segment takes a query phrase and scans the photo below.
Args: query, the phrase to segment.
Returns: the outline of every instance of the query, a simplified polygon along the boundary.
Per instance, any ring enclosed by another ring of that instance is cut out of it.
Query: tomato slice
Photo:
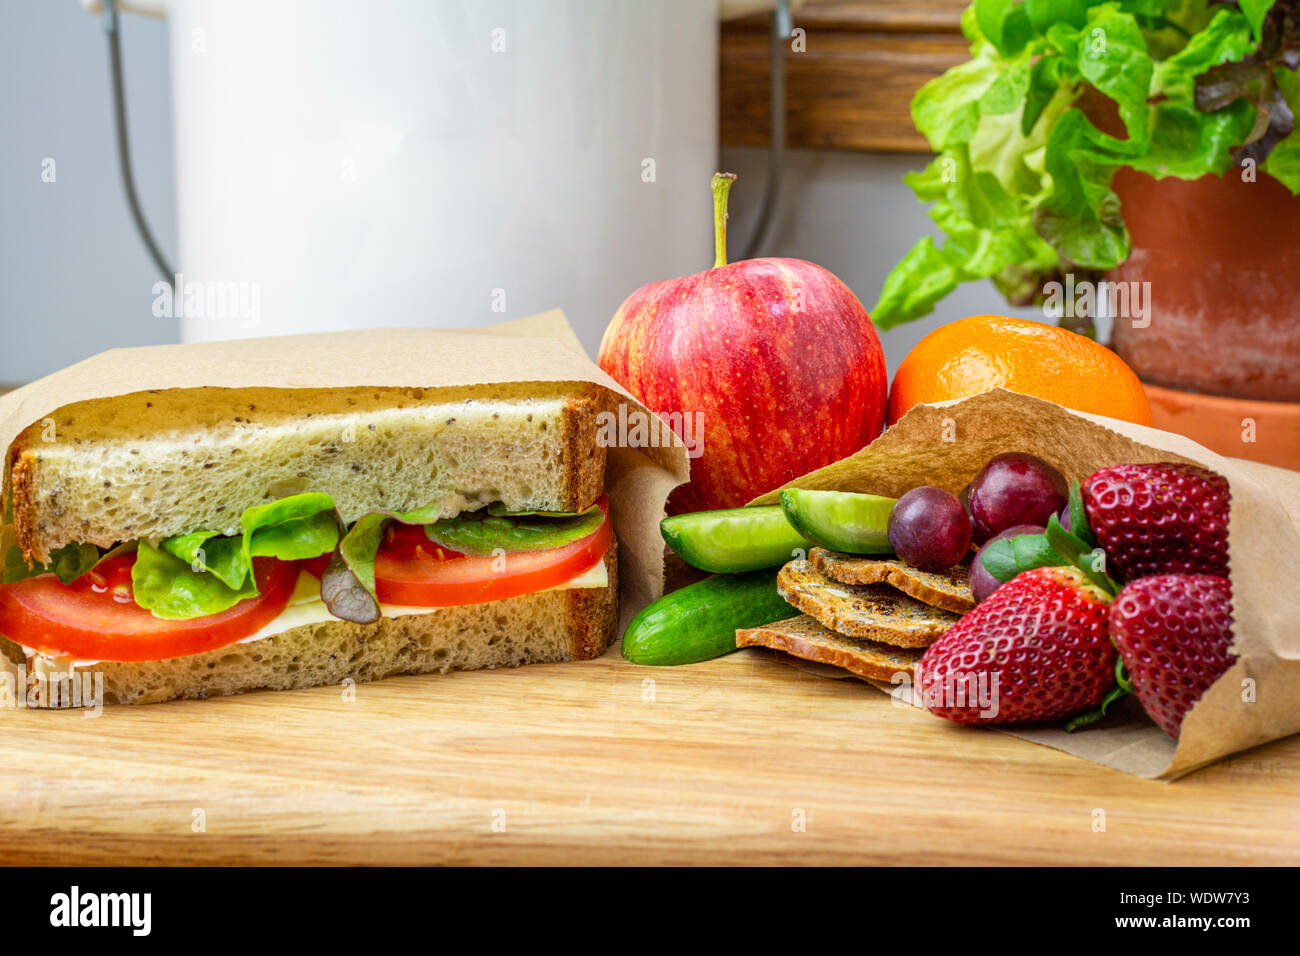
[[[536,551],[511,552],[498,556],[467,556],[444,549],[429,541],[422,526],[391,525],[385,535],[376,558],[376,592],[381,603],[406,606],[437,607],[483,603],[540,591],[563,583],[594,567],[604,556],[613,541],[613,533],[606,500],[602,497],[598,503],[607,516],[598,529],[590,535],[561,547]]]
[[[133,602],[130,573],[136,555],[124,554],[104,562],[69,585],[62,584],[54,574],[45,574],[0,586],[0,634],[50,657],[69,657],[81,660],[144,661],[186,656],[229,645],[259,630],[285,610],[300,572],[297,562],[255,557],[253,567],[260,594],[216,614],[185,620],[163,620]]]

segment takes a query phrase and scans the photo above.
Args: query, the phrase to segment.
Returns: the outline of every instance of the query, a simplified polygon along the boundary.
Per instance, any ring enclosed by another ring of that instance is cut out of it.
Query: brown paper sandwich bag
[[[1072,733],[1053,728],[999,729],[1136,775],[1171,780],[1234,752],[1300,732],[1300,592],[1295,575],[1300,563],[1300,473],[1221,456],[1181,436],[1104,417],[1075,412],[1040,399],[998,389],[964,400],[915,407],[873,443],[852,456],[795,480],[788,487],[862,492],[897,497],[918,484],[933,484],[957,494],[988,459],[1001,452],[1024,451],[1053,463],[1069,481],[1081,481],[1100,468],[1119,463],[1185,462],[1197,464],[1223,475],[1230,484],[1229,559],[1233,593],[1233,651],[1239,658],[1187,715],[1177,743],[1162,732],[1132,698],[1096,726]],[[775,492],[756,500],[756,504],[775,503]]]
[[[408,328],[366,330],[109,350],[0,397],[0,448],[6,449],[24,428],[48,418],[56,422],[59,408],[91,399],[111,400],[134,393],[174,389],[241,388],[298,389],[388,387],[428,388],[522,382],[593,382],[611,393],[611,407],[629,415],[653,416],[587,357],[562,312],[553,311],[493,326],[455,331]],[[620,542],[620,617],[624,627],[632,614],[663,593],[663,543],[658,528],[668,493],[689,476],[687,449],[667,428],[651,430],[643,447],[608,446],[606,483],[615,530]],[[195,414],[202,415],[202,393],[195,393]],[[10,500],[7,460],[3,500]]]

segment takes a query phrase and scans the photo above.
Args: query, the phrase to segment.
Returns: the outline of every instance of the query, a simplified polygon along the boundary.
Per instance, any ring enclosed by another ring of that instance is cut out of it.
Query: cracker
[[[807,560],[795,560],[783,566],[777,577],[778,591],[787,602],[828,628],[841,634],[901,647],[927,647],[961,619],[957,614],[924,604],[885,584],[859,585],[843,584],[824,575]]]
[[[946,571],[936,573],[919,570],[896,558],[868,557],[844,554],[814,547],[809,554],[809,559],[815,569],[834,581],[849,585],[888,584],[909,596],[928,605],[961,614],[972,610],[976,604],[968,581],[969,565],[962,563]]]
[[[913,648],[901,648],[839,634],[825,627],[806,614],[756,628],[737,630],[736,647],[761,646],[777,650],[798,658],[839,667],[865,679],[888,681],[897,673],[913,675],[915,666],[922,656],[924,650]]]

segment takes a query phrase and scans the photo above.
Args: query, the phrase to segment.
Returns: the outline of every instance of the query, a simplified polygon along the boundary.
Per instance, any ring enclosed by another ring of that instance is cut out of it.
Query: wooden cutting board
[[[74,712],[0,711],[0,863],[150,863],[899,863],[1294,864],[1300,862],[1300,736],[1257,748],[1170,785],[1142,780],[997,733],[960,728],[891,701],[866,684],[817,676],[757,648],[712,663],[678,668],[635,668],[612,652],[596,662],[400,679],[357,687],[350,702],[340,687],[106,710],[96,719]]]

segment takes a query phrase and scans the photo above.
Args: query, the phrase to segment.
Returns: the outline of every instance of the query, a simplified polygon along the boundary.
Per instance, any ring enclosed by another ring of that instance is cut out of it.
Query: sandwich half
[[[5,582],[0,585],[0,668],[31,706],[58,706],[59,685],[69,674],[101,676],[103,702],[137,703],[374,680],[393,675],[588,659],[602,654],[614,636],[618,618],[617,547],[605,497],[605,453],[596,424],[608,394],[591,383],[560,382],[444,388],[172,389],[71,404],[26,429],[10,446],[6,462]]]

